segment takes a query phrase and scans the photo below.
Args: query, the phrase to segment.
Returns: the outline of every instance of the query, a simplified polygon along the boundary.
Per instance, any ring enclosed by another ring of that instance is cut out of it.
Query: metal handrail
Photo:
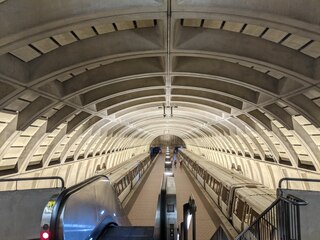
[[[297,197],[290,194],[288,194],[286,198],[282,196],[281,197],[282,200],[292,204],[295,205],[303,206],[308,205],[308,202],[302,199]]]
[[[49,177],[36,177],[14,178],[4,178],[0,179],[0,182],[14,182],[25,181],[42,180],[60,180],[61,182],[61,189],[64,189],[65,187],[65,183],[63,178],[58,176],[51,176]],[[17,187],[16,185],[16,189],[17,191]]]
[[[258,218],[253,221],[249,227],[241,232],[237,237],[236,240],[241,239],[247,231],[248,231],[261,220],[264,216],[265,215],[280,202],[283,201],[285,202],[299,207],[300,206],[304,206],[308,204],[307,202],[303,200],[292,195],[287,195],[291,198],[289,199],[288,199],[282,196],[280,196],[266,209],[260,214]]]
[[[300,178],[284,178],[280,179],[278,186],[279,188],[283,188],[281,187],[283,182],[285,181],[289,182],[287,181],[296,181],[311,182],[319,182],[320,184],[320,179],[316,179]]]
[[[59,218],[58,218],[68,198],[75,193],[79,191],[88,185],[102,178],[107,178],[105,179],[109,180],[107,176],[103,175],[97,175],[95,176],[90,178],[84,181],[64,190],[58,197],[54,206],[50,223],[50,232],[56,234],[58,231],[58,224]],[[53,235],[53,239],[57,238]]]
[[[188,202],[183,205],[183,222],[182,222],[180,231],[181,231],[183,237],[181,238],[184,240],[188,240],[189,233],[188,224],[188,216],[189,214],[192,215],[192,240],[195,240],[196,238],[196,214],[197,208],[193,194],[192,193],[189,197],[189,198]]]
[[[161,188],[160,193],[160,239],[165,239],[167,235],[167,229],[166,222],[167,224],[166,217],[166,204],[167,206],[166,197],[167,192],[166,189],[167,183],[167,179],[165,175],[163,175]]]
[[[225,229],[223,225],[219,225],[218,229],[215,232],[211,238],[211,240],[229,240],[229,238],[226,233]]]
[[[266,210],[262,212],[260,216],[254,221],[251,224],[248,228],[244,230],[237,236],[236,240],[243,236],[248,230],[249,228],[250,230],[250,227],[254,226],[263,216],[264,215],[268,212],[275,206],[279,203],[282,197],[280,197],[276,199]]]

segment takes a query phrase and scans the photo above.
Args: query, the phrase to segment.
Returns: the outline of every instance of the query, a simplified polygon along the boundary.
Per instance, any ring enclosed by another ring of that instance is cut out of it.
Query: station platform
[[[184,167],[179,164],[175,167],[165,169],[165,155],[160,154],[154,159],[148,157],[129,169],[125,167],[120,168],[124,175],[116,178],[118,182],[112,183],[106,175],[97,175],[69,188],[65,188],[63,179],[55,177],[40,178],[36,180],[61,180],[61,186],[52,193],[52,189],[37,189],[32,191],[34,198],[43,202],[35,205],[42,215],[41,226],[42,224],[41,240],[59,240],[63,239],[74,240],[84,239],[97,240],[116,239],[120,240],[131,239],[159,240],[166,239],[176,239],[176,235],[180,235],[181,239],[196,233],[196,240],[221,239],[249,240],[255,235],[255,239],[313,239],[318,235],[317,222],[308,220],[318,218],[319,192],[282,188],[285,182],[300,181],[320,182],[318,180],[306,179],[284,178],[279,184],[277,199],[255,219],[253,223],[245,228],[240,234],[236,232],[232,233],[230,230],[235,228],[237,213],[229,220],[219,211],[217,206],[195,180],[193,170],[189,171],[190,159],[184,158]],[[7,196],[12,193],[28,197],[30,192],[20,191],[8,191]],[[34,237],[37,233],[37,220],[34,233],[25,232],[29,235],[23,239],[39,239]],[[127,190],[126,204],[121,203],[118,197]],[[18,240],[22,239],[20,234],[5,239]],[[255,188],[250,185],[251,189],[256,190],[261,189],[266,191],[264,187]],[[10,179],[14,181],[25,181],[31,179]],[[196,228],[188,230],[191,218],[191,229],[196,223]],[[170,175],[166,177],[163,175],[165,171],[169,171]],[[176,232],[177,226],[181,226],[182,231]],[[131,182],[127,183],[127,176],[131,176]],[[140,180],[139,184],[132,184],[136,179]],[[28,215],[32,211],[19,211]],[[254,198],[261,195],[245,195]],[[38,206],[45,205],[44,211]],[[39,196],[47,196],[43,201]],[[211,171],[216,174],[221,170]],[[116,171],[111,176],[118,176]],[[3,236],[8,236],[7,230]],[[231,226],[229,230],[226,222]],[[199,166],[197,171],[202,172]],[[26,202],[35,202],[30,199]],[[185,215],[183,223],[183,210]],[[211,179],[206,177],[206,182]],[[195,169],[198,165],[192,165]],[[10,206],[7,200],[6,206]],[[127,191],[128,187],[132,192]],[[235,205],[230,205],[237,209]]]
[[[196,216],[197,238],[199,240],[209,240],[213,234],[221,223],[218,217],[199,189],[192,183],[184,169],[177,164],[177,168],[173,167],[173,171],[175,179],[176,188],[178,223],[183,222],[183,206],[188,200],[190,195],[192,194],[196,202],[197,208]],[[132,204],[132,207],[128,213],[128,217],[132,225],[137,226],[153,226],[154,224],[158,197],[161,184],[162,176],[164,172],[164,166],[165,154],[158,155],[158,157],[147,179],[137,197]]]

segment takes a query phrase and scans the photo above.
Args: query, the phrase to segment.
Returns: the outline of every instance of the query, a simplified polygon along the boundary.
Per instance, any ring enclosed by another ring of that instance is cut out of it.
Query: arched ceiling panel
[[[229,31],[224,31],[213,29],[205,31],[199,28],[192,28],[179,26],[177,28],[179,32],[179,38],[175,46],[178,52],[183,52],[193,54],[199,53],[199,54],[230,58],[234,61],[247,61],[267,68],[273,70],[282,72],[287,75],[292,76],[297,79],[301,79],[313,83],[314,71],[316,66],[314,58],[308,56],[295,50],[282,45],[259,38],[254,37]],[[289,58],[291,59],[290,63],[286,60]],[[211,39],[211,41],[207,41],[207,39]]]
[[[164,89],[156,89],[154,90],[144,90],[130,93],[130,94],[119,95],[119,96],[107,99],[96,104],[96,107],[97,111],[100,111],[104,109],[112,107],[112,106],[121,104],[128,101],[132,101],[136,99],[142,98],[146,98],[156,96],[160,96],[165,94],[165,93]]]
[[[49,2],[9,0],[0,4],[0,131],[0,175],[21,174],[31,171],[41,171],[52,166],[76,165],[77,161],[88,159],[95,164],[101,164],[112,154],[127,150],[145,152],[154,138],[166,134],[173,134],[184,140],[187,148],[226,167],[245,161],[247,167],[244,173],[250,177],[255,166],[260,165],[262,182],[274,186],[262,173],[274,167],[280,172],[294,170],[301,177],[319,175],[320,128],[320,19],[320,2],[311,0],[302,3],[298,0],[242,1],[229,0],[221,1],[198,0],[146,1],[140,0],[110,1],[106,5],[104,1],[66,1],[58,0]],[[122,155],[131,156],[129,151]]]
[[[234,108],[241,109],[242,109],[243,105],[243,102],[239,100],[226,96],[218,94],[203,90],[191,89],[186,89],[180,88],[182,89],[177,88],[173,88],[171,93],[174,95],[188,97],[192,97],[210,100],[218,102],[221,104],[224,104]]]
[[[177,86],[182,87],[196,88],[209,89],[215,92],[229,96],[238,98],[238,99],[249,102],[253,104],[258,104],[260,95],[260,93],[258,92],[242,86],[237,85],[230,83],[226,83],[222,81],[205,79],[203,78],[181,77],[175,77],[173,81],[173,87]]]
[[[147,28],[140,31],[136,30],[130,31],[121,31],[114,33],[106,34],[83,40],[57,49],[49,53],[45,54],[29,63],[28,69],[30,69],[31,77],[33,79],[37,79],[42,80],[45,76],[49,77],[53,75],[57,75],[63,71],[75,69],[81,66],[85,68],[87,65],[94,64],[110,59],[117,59],[115,57],[141,55],[142,57],[144,53],[156,52],[163,53],[163,47],[156,31],[152,28]],[[103,47],[92,49],[92,45],[103,46]],[[41,63],[41,68],[39,68],[39,63]],[[84,51],[88,54],[83,54]]]
[[[243,2],[236,2],[232,0],[224,1],[214,1],[202,0],[195,2],[191,0],[183,1],[176,0],[178,1],[173,1],[173,8],[176,12],[175,16],[182,18],[202,19],[203,18],[208,19],[212,18],[223,21],[223,20],[233,22],[246,22],[252,24],[265,26],[266,25],[284,31],[288,31],[295,32],[301,35],[306,35],[319,41],[319,34],[320,32],[318,14],[319,16],[319,8],[317,7],[319,3],[312,0],[306,2],[310,4],[303,4],[298,0],[293,1],[289,0],[286,0],[279,2],[275,0],[260,2],[253,1]],[[190,11],[185,11],[186,8]]]
[[[67,31],[73,30],[75,24],[79,30],[87,26],[91,26],[96,24],[111,23],[117,20],[122,22],[133,18],[139,20],[150,19],[150,16],[161,16],[161,12],[166,12],[167,9],[165,1],[147,1],[141,0],[133,2],[131,1],[113,1],[106,4],[102,1],[99,1],[94,4],[84,1],[76,2],[70,1],[63,4],[63,11],[61,11],[61,5],[58,3],[46,5],[39,4],[37,0],[32,0],[27,3],[23,3],[15,0],[1,4],[1,7],[6,9],[1,16],[1,20],[3,24],[1,36],[2,41],[2,53],[19,47],[19,45],[27,44],[53,35],[57,35]],[[40,14],[39,16],[33,17],[34,12],[44,12],[47,14]],[[19,14],[20,20],[15,17]]]
[[[150,78],[145,78],[132,80],[124,81],[118,83],[112,84],[95,89],[87,92],[80,95],[81,103],[84,107],[86,105],[95,103],[95,102],[103,100],[103,98],[110,97],[114,96],[118,94],[124,94],[125,91],[128,94],[135,91],[144,89],[161,88],[159,89],[164,88],[164,82],[163,78],[159,77],[148,77]]]
[[[286,95],[290,89],[296,90],[304,86],[300,83],[299,83],[293,79],[284,78],[278,79],[255,69],[246,67],[239,64],[220,60],[216,59],[212,59],[201,57],[198,58],[185,56],[181,57],[177,56],[174,60],[174,64],[175,66],[173,70],[175,75],[197,75],[200,77],[225,81],[228,82],[233,82],[236,84],[247,86],[252,89],[256,89],[276,95],[282,95],[284,89]]]
[[[83,69],[84,72],[80,73],[69,79],[57,81],[56,79],[50,82],[42,81],[39,87],[40,90],[46,91],[50,94],[61,97],[65,98],[69,96],[75,95],[88,90],[101,86],[121,81],[155,75],[155,76],[163,74],[164,70],[162,66],[162,62],[161,58],[153,57],[146,58],[140,58],[125,60],[124,61],[112,62],[106,65],[98,64],[96,68],[89,70]],[[60,89],[60,92],[51,92],[56,89]]]

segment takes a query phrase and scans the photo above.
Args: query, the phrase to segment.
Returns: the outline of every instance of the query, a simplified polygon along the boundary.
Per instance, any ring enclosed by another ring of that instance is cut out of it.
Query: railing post
[[[196,212],[195,214],[196,210],[196,207],[193,199],[194,206],[193,204],[192,209],[193,207],[192,211],[193,209],[192,213],[193,227],[192,231],[193,229],[193,240],[196,240]]]
[[[291,239],[290,235],[291,237],[291,223],[290,218],[291,216],[290,211],[290,207],[288,203],[286,201],[285,203],[286,219],[285,225],[286,229],[286,239],[290,240]]]
[[[184,222],[181,222],[180,225],[180,233],[179,240],[184,240],[185,239],[184,236]]]
[[[301,240],[301,227],[300,223],[301,225],[300,220],[300,206],[297,206],[297,210],[296,208],[297,214],[297,220],[298,218],[297,226],[298,224],[297,229],[298,240]]]
[[[188,240],[188,215],[189,203],[187,203],[183,205],[183,240]]]
[[[192,236],[192,240],[196,240],[196,206],[195,201],[192,195],[191,195],[189,199],[188,203],[184,204],[183,207],[183,234],[184,236],[183,240],[188,240],[188,232],[189,228],[188,224],[190,220],[189,218],[191,218],[192,222],[192,232],[193,230]]]

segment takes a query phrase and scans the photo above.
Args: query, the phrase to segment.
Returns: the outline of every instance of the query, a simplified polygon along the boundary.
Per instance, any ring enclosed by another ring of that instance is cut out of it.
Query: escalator
[[[155,222],[155,226],[131,226],[129,221],[114,190],[110,181],[105,175],[96,176],[76,185],[66,189],[57,197],[50,200],[44,210],[41,225],[41,240],[105,240],[110,239],[117,240],[134,239],[149,240],[168,239],[173,240],[177,239],[177,224],[176,226],[177,217],[175,193],[175,186],[173,176],[168,176],[164,175],[162,187],[159,196],[159,202]],[[160,235],[166,232],[166,236]]]
[[[56,198],[50,200],[44,210],[41,225],[41,238],[44,240],[92,240],[97,239],[105,227],[112,225],[126,226],[130,225],[129,221],[123,210],[120,202],[108,178],[103,175],[99,175],[86,180],[78,184],[66,189]]]

